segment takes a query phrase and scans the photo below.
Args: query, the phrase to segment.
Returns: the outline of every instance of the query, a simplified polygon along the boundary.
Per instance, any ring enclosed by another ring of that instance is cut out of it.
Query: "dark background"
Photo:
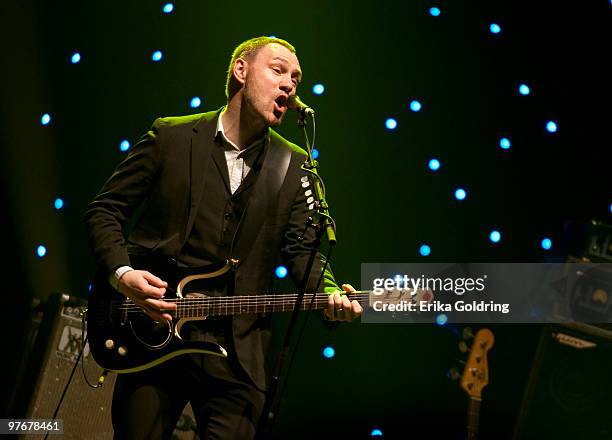
[[[304,75],[300,97],[317,109],[317,146],[339,237],[332,264],[339,280],[358,285],[361,262],[411,262],[423,260],[446,262],[536,261],[567,257],[567,222],[610,221],[609,130],[609,70],[603,66],[609,57],[612,5],[603,0],[580,3],[511,1],[391,2],[313,1],[305,3],[209,2],[176,2],[173,14],[161,14],[163,2],[92,2],[58,1],[7,3],[3,11],[2,123],[2,217],[5,240],[6,327],[11,336],[4,348],[8,379],[16,377],[26,346],[31,301],[59,291],[85,298],[94,267],[82,222],[83,210],[124,155],[118,147],[122,138],[134,143],[156,117],[217,109],[224,104],[225,71],[232,49],[243,40],[258,35],[275,35],[295,44]],[[462,330],[456,326],[347,324],[332,333],[312,318],[293,366],[281,410],[279,431],[295,438],[352,435],[363,439],[377,426],[391,439],[422,431],[433,437],[455,438],[462,433],[467,400],[456,382],[447,381],[448,368],[458,364],[457,336]],[[538,326],[492,326],[497,345],[490,354],[491,383],[484,391],[482,437],[508,438],[515,424],[540,330]],[[297,144],[302,142],[291,113],[279,131]],[[329,342],[337,349],[335,359],[325,361],[320,350]],[[432,156],[443,162],[440,170],[433,174],[426,166]],[[494,246],[487,238],[492,228],[502,232],[502,241]],[[467,199],[459,203],[452,194],[458,186],[468,191]],[[500,137],[510,137],[513,146],[505,152],[498,147]],[[554,135],[544,130],[547,120],[556,120],[559,130]],[[397,129],[389,132],[383,124],[389,116],[399,121]],[[46,258],[38,259],[35,249],[41,242],[49,249]],[[160,64],[151,62],[151,53],[159,48],[165,54]],[[417,98],[424,107],[418,114],[409,110],[410,101]],[[310,87],[319,82],[325,85],[325,94],[316,97]],[[524,81],[532,89],[529,96],[518,95],[518,85]],[[422,258],[418,251],[423,242],[431,246],[431,256]],[[544,236],[554,241],[550,252],[539,247]],[[200,110],[188,107],[193,95],[202,98]],[[63,197],[66,206],[57,212],[52,205],[56,197]],[[2,392],[2,408],[10,412],[9,393]],[[51,124],[40,126],[41,114],[51,113]],[[488,32],[493,21],[503,28],[499,35]],[[75,50],[83,57],[78,65],[69,62]],[[439,17],[429,16],[431,5],[442,9]],[[279,317],[277,326],[280,331],[287,317]]]

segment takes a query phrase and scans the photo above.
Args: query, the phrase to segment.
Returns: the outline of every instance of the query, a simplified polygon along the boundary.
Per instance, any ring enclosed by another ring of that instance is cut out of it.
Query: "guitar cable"
[[[87,309],[85,309],[81,312],[82,322],[81,329],[82,339],[81,337],[82,344],[80,356],[82,374],[84,379],[88,386],[92,388],[101,388],[110,370],[104,369],[98,379],[97,384],[92,384],[89,380],[86,373],[84,365],[84,356],[81,356],[81,353],[83,353],[89,336],[85,336],[85,328],[87,316]]]

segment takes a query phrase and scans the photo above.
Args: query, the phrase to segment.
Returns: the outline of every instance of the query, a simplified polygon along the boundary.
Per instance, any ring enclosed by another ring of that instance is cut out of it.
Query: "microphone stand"
[[[303,240],[306,230],[311,227],[315,229],[315,237],[298,291],[297,297],[287,329],[282,346],[273,369],[266,397],[255,435],[255,440],[266,440],[266,435],[272,428],[276,415],[272,410],[273,405],[276,401],[280,402],[280,396],[276,396],[282,373],[289,355],[292,336],[296,326],[299,313],[306,292],[312,269],[321,241],[323,230],[327,235],[330,246],[336,245],[335,225],[329,213],[329,208],[326,202],[322,184],[317,171],[318,164],[312,155],[312,148],[309,142],[306,130],[306,123],[305,118],[307,113],[305,108],[299,112],[297,125],[301,128],[308,157],[301,168],[314,176],[313,188],[315,197],[313,201],[315,211],[319,214],[318,223],[315,222],[312,216],[308,217],[305,224],[304,233],[297,240]],[[314,111],[307,112],[312,116],[313,128],[315,128]],[[319,287],[318,284],[312,293],[315,294]]]

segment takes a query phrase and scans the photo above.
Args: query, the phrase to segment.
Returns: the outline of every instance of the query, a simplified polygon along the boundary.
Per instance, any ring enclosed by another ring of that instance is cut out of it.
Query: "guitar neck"
[[[260,313],[283,312],[293,311],[298,298],[298,294],[288,294],[284,295],[258,295],[236,296],[212,296],[183,298],[175,300],[178,309],[175,314],[177,318],[192,318],[206,316],[221,316]],[[305,294],[300,306],[301,311],[308,309],[319,310],[327,308],[329,295],[325,293],[318,293],[314,294]],[[369,292],[356,292],[346,296],[351,300],[356,300],[362,304],[367,304],[369,300]]]
[[[466,440],[476,440],[478,436],[478,432],[480,412],[481,400],[480,398],[470,397],[469,400],[468,416],[466,432]]]

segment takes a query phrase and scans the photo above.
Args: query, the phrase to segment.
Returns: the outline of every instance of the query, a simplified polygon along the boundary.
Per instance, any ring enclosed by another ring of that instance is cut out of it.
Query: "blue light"
[[[547,238],[544,238],[541,242],[541,247],[546,250],[548,250],[552,248],[552,243],[551,239]]]
[[[426,256],[430,255],[431,251],[431,250],[430,246],[424,244],[420,246],[419,251],[420,255],[422,256]]]
[[[436,316],[436,324],[442,326],[446,324],[448,320],[448,318],[446,314],[441,313]]]
[[[393,130],[397,127],[397,121],[393,118],[388,118],[385,122],[386,129]]]
[[[198,108],[201,104],[201,100],[200,98],[196,96],[197,97],[193,97],[190,102],[190,106],[193,108]]]
[[[80,62],[81,58],[81,55],[77,52],[71,56],[71,62],[72,64],[76,64]]]
[[[467,194],[465,190],[461,188],[457,188],[454,194],[456,199],[459,200],[463,200],[466,198]]]
[[[88,292],[92,292],[93,288],[93,284],[91,283],[89,283],[88,286]]]
[[[554,121],[549,121],[546,125],[546,130],[551,133],[556,133],[558,128],[557,125]]]
[[[58,210],[62,209],[64,205],[64,201],[60,198],[56,198],[54,202],[54,206],[56,210]]]
[[[609,208],[611,213],[612,213],[612,205],[611,203]]]
[[[269,35],[269,38],[278,38],[274,35]]]
[[[47,251],[46,247],[43,245],[39,245],[37,248],[37,254],[39,258],[43,258],[46,255]]]
[[[422,106],[420,102],[416,100],[414,100],[410,102],[410,108],[413,112],[417,112],[421,110]]]
[[[163,13],[169,14],[169,13],[173,12],[174,9],[174,5],[171,3],[166,3],[163,7]]]
[[[157,62],[161,60],[163,56],[162,52],[158,50],[154,52],[153,52],[152,56],[152,60],[155,62]]]
[[[530,88],[525,84],[521,84],[519,87],[519,92],[520,94],[525,96],[530,94]]]
[[[511,144],[510,140],[507,138],[501,138],[499,144],[502,149],[506,149],[506,150],[510,148]]]
[[[325,358],[330,359],[334,357],[335,355],[335,350],[334,348],[330,346],[327,346],[323,349],[322,353]]]
[[[275,275],[279,278],[284,278],[287,276],[288,272],[287,268],[284,266],[281,265],[277,267],[275,271]]]
[[[325,89],[324,85],[320,84],[315,84],[312,89],[312,90],[315,95],[320,95],[324,93]]]
[[[51,120],[51,116],[47,113],[46,113],[42,115],[41,120],[41,124],[43,125],[47,125],[49,124]]]
[[[433,171],[437,171],[440,167],[441,165],[439,161],[440,160],[435,159],[431,159],[428,164],[429,169]]]
[[[370,434],[372,437],[375,436],[383,436],[383,434],[381,430],[377,428],[376,428],[372,430]]]
[[[498,243],[501,239],[501,234],[499,231],[495,230],[494,230],[490,233],[489,237],[490,241],[494,243]]]
[[[312,152],[313,159],[317,159],[319,157],[319,153],[318,149],[313,149]]]
[[[499,34],[501,32],[501,28],[498,24],[492,23],[489,28],[491,33],[495,34]]]
[[[430,15],[435,17],[439,16],[441,12],[439,8],[435,7],[431,7],[429,10]]]
[[[123,152],[127,151],[130,147],[130,144],[128,140],[122,140],[120,144],[120,150]]]

